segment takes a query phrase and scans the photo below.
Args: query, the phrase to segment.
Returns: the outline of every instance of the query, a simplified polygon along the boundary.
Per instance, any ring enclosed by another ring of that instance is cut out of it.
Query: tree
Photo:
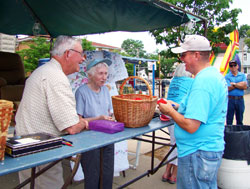
[[[245,38],[244,40],[245,44],[249,47],[247,48],[250,48],[250,26],[245,24],[243,25],[239,28],[239,37],[241,38]]]
[[[82,41],[82,46],[83,50],[89,50],[90,51],[95,50],[95,47],[92,46],[92,42],[89,41],[85,38],[83,38]]]
[[[249,49],[250,47],[250,28],[246,33],[246,37],[244,41],[248,47]]]
[[[144,45],[142,41],[140,40],[126,39],[128,40],[124,40],[121,46],[129,56],[136,57],[144,57],[144,56],[146,52],[144,49]]]
[[[160,75],[159,79],[160,78],[165,78],[169,77],[168,75],[169,73],[173,73],[174,70],[173,69],[174,62],[175,63],[179,60],[176,58],[169,58],[163,57],[163,59],[162,57],[160,61],[161,67],[160,66],[161,73],[164,75]]]
[[[47,39],[40,37],[34,37],[31,42],[23,42],[25,43],[30,47],[16,52],[21,56],[21,58],[24,64],[26,74],[28,72],[32,72],[33,70],[37,68],[39,59],[44,58],[49,58],[50,56],[49,52],[50,48],[50,44],[48,40],[47,42]]]
[[[223,42],[228,45],[230,41],[229,37],[226,35],[236,29],[238,25],[237,21],[237,17],[241,10],[242,9],[235,9],[229,10],[229,4],[232,3],[232,0],[198,0],[165,0],[179,7],[184,9],[197,15],[202,16],[208,19],[207,28],[207,37],[211,42],[214,51],[218,50],[213,46],[219,42]],[[165,43],[168,48],[166,52],[162,53],[166,57],[177,57],[171,51],[170,49],[178,44],[183,41],[186,34],[197,34],[204,35],[204,28],[202,22],[197,22],[192,28],[188,28],[188,27],[184,25],[176,27],[156,30],[150,31],[155,38],[157,43],[161,44]],[[215,30],[216,27],[220,27],[218,28]]]
[[[133,76],[134,74],[134,64],[130,63],[126,63],[125,66],[127,70],[129,76]]]
[[[39,59],[44,58],[49,58],[50,56],[50,43],[47,39],[40,37],[34,37],[31,42],[24,42],[29,48],[18,51],[16,52],[20,55],[25,67],[25,72],[31,72],[37,68]],[[88,41],[84,38],[83,40],[82,38],[82,46],[84,50],[95,50],[95,49],[90,41]]]
[[[243,25],[239,28],[239,38],[243,38],[247,37],[247,31],[250,30],[250,26],[245,24]]]

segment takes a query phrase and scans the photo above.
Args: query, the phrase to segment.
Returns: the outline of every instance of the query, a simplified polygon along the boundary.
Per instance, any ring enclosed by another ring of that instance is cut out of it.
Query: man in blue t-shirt
[[[228,97],[229,99],[228,104],[227,121],[227,125],[232,125],[234,116],[234,114],[236,115],[236,119],[237,125],[243,125],[243,116],[245,108],[243,96],[244,94],[244,90],[248,89],[247,88],[247,82],[245,74],[242,73],[238,71],[239,67],[239,66],[236,60],[231,60],[229,63],[229,67],[230,71],[225,77],[226,80],[228,85]]]
[[[174,102],[170,101],[166,104],[159,103],[159,108],[161,112],[170,116],[171,116],[176,123],[175,128],[175,133],[178,155],[177,189],[188,188],[217,188],[217,174],[219,166],[220,166],[224,149],[224,124],[226,119],[228,95],[227,84],[224,78],[215,67],[211,67],[209,61],[209,57],[211,49],[209,41],[205,37],[197,35],[188,35],[180,46],[172,49],[172,52],[179,54],[181,59],[185,64],[186,70],[190,72],[194,75],[194,81],[187,95],[182,100],[180,104],[175,104]],[[178,108],[178,112],[172,107],[173,102]]]

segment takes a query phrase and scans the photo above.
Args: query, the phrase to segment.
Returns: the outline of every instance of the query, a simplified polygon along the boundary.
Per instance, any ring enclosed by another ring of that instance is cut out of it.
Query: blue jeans
[[[237,125],[243,125],[243,116],[245,108],[244,101],[244,99],[230,99],[229,98],[228,103],[227,122],[226,120],[227,124],[228,125],[232,125],[233,123],[234,113],[236,116],[236,121]]]
[[[217,189],[217,173],[221,163],[223,152],[210,152],[198,150],[198,151],[183,157],[178,157],[178,162],[177,183],[177,189]]]

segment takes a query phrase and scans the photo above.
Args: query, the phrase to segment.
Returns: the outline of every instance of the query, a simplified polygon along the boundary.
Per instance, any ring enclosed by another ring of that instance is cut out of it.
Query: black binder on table
[[[6,142],[6,147],[5,152],[9,155],[13,157],[17,157],[26,155],[43,151],[55,148],[61,147],[62,145],[62,137],[50,135],[51,134],[41,133],[37,133],[35,134],[31,134],[27,135],[17,136],[9,138]]]

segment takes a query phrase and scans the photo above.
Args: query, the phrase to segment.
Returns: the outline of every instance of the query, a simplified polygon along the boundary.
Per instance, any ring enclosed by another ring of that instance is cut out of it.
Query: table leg
[[[151,159],[151,168],[150,173],[153,174],[154,166],[154,159],[155,145],[155,131],[153,131],[152,134],[152,150],[151,154],[152,152]]]
[[[137,181],[146,176],[150,176],[150,174],[152,175],[158,171],[158,169],[170,162],[177,158],[178,157],[175,157],[167,161],[166,161],[168,157],[176,147],[176,143],[175,145],[165,144],[158,142],[155,139],[159,137],[155,136],[155,132],[153,130],[152,135],[152,140],[149,140],[135,137],[135,138],[132,139],[140,140],[146,142],[148,142],[152,144],[151,167],[151,169],[149,170],[137,177],[124,184],[123,185],[118,187],[118,189],[121,189],[126,187],[132,184]],[[163,159],[156,168],[155,166],[154,168],[154,156],[155,144],[160,144],[169,146],[173,146]]]
[[[31,178],[30,185],[30,189],[34,189],[35,185],[35,181],[36,171],[36,167],[33,167],[31,170]]]
[[[135,153],[133,152],[128,152],[128,154],[133,155],[134,155],[136,156],[135,163],[133,164],[128,165],[133,169],[137,169],[136,168],[139,164],[139,160],[140,156],[139,158],[140,155],[141,141],[138,140],[137,143],[136,152]],[[138,138],[142,138],[142,136],[138,136]]]
[[[177,156],[176,156],[173,158],[167,161],[166,161],[168,157],[176,147],[176,145],[175,143],[172,147],[160,163],[156,168],[154,168],[152,173],[150,174],[153,174],[159,170],[157,169],[159,169],[163,166],[177,158]]]
[[[20,189],[27,184],[31,182],[32,182],[32,174],[34,174],[33,176],[35,177],[33,178],[35,181],[36,176],[37,177],[46,171],[50,168],[54,166],[56,164],[62,160],[58,160],[56,161],[51,163],[46,167],[45,167],[39,171],[37,173],[33,172],[33,168],[32,167],[31,177],[27,179],[23,182],[19,184],[19,185],[14,188],[16,189]]]

